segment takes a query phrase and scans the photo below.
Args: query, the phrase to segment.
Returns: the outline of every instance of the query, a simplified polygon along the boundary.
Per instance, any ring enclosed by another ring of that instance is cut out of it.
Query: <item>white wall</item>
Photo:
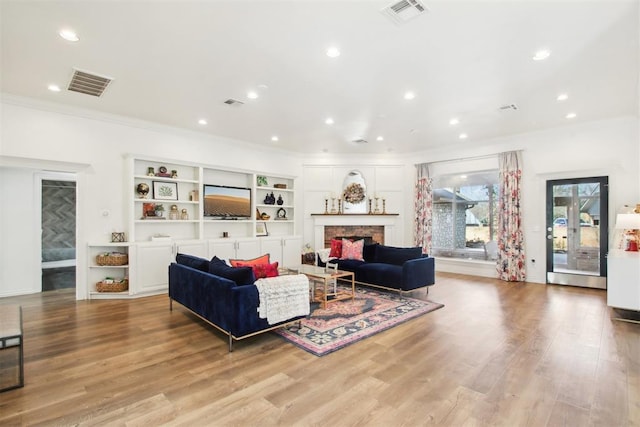
[[[340,197],[343,190],[344,180],[348,173],[355,170],[361,173],[365,181],[367,197],[377,194],[379,198],[378,203],[379,210],[383,210],[382,197],[386,202],[386,212],[398,214],[398,220],[399,224],[394,231],[394,235],[399,237],[400,241],[391,241],[387,244],[404,245],[405,228],[412,214],[405,211],[405,200],[412,192],[407,193],[407,189],[404,185],[406,164],[397,164],[397,159],[395,164],[366,164],[354,162],[347,165],[341,164],[324,164],[320,165],[308,163],[303,166],[303,186],[305,202],[304,213],[304,226],[303,230],[305,241],[313,247],[314,236],[313,219],[311,214],[322,214],[325,209],[325,198],[330,197],[332,193],[336,197]],[[331,210],[331,200],[328,200],[328,209]],[[372,210],[375,209],[375,202],[372,202]],[[338,209],[337,201],[334,208]]]
[[[12,168],[2,168],[2,184],[0,188],[0,197],[2,201],[1,236],[3,252],[0,257],[0,296],[37,292],[41,289],[39,256],[31,245],[41,237],[33,222],[33,187],[29,183],[37,169],[75,172],[81,170],[78,182],[79,223],[78,244],[78,266],[86,265],[83,253],[88,242],[108,242],[112,231],[128,231],[126,214],[129,195],[125,191],[125,156],[129,153],[228,168],[234,168],[274,174],[301,176],[301,162],[288,154],[224,138],[215,138],[201,133],[184,131],[80,110],[62,110],[58,106],[47,104],[33,104],[21,99],[9,99],[5,97],[1,106],[1,140],[0,165],[10,163]],[[14,165],[26,165],[29,170],[12,170]],[[18,249],[21,257],[16,264],[13,252]],[[78,283],[82,280],[83,268],[79,268]],[[8,212],[12,205],[16,212]],[[103,216],[105,210],[109,215]]]
[[[39,227],[36,231],[34,226],[39,215],[37,202],[34,193],[36,186],[35,171],[26,169],[0,168],[0,198],[2,202],[0,213],[0,297],[4,296],[40,292],[41,290],[41,269],[32,267],[40,261],[39,244]]]
[[[610,235],[613,231],[616,210],[623,204],[634,205],[640,201],[640,178],[638,160],[640,153],[639,121],[637,117],[627,117],[559,127],[543,131],[490,140],[414,154],[412,163],[431,162],[481,156],[515,150],[523,150],[523,178],[522,183],[523,199],[522,204],[528,281],[546,283],[545,248],[546,243],[545,222],[545,196],[547,180],[608,175],[609,179]],[[487,269],[480,265],[473,267],[466,265],[458,270],[447,263],[449,271],[463,271],[467,274],[487,275]]]
[[[78,265],[86,265],[81,252],[86,242],[107,242],[111,231],[127,230],[126,213],[128,195],[124,190],[124,156],[130,153],[275,174],[284,174],[302,177],[303,165],[351,168],[392,166],[403,174],[404,244],[413,244],[413,191],[416,163],[472,157],[520,149],[524,150],[523,205],[527,260],[536,259],[535,266],[528,264],[528,280],[545,283],[544,197],[545,181],[549,179],[602,175],[610,177],[610,215],[621,205],[640,203],[639,146],[638,117],[623,118],[566,126],[539,132],[485,141],[480,141],[407,155],[359,156],[347,156],[322,155],[302,157],[237,141],[163,127],[111,116],[102,116],[78,110],[59,110],[56,106],[35,104],[5,97],[0,105],[0,159],[17,159],[16,163],[28,164],[29,168],[79,172],[78,181],[79,205]],[[33,171],[2,168],[0,190],[2,205],[0,212],[0,295],[36,292],[40,289],[39,255],[32,247],[39,238],[39,230],[34,229],[30,213],[34,207],[32,177]],[[305,212],[323,209],[323,201],[305,199]],[[303,221],[298,221],[299,233],[304,234],[303,243],[313,240]],[[477,269],[478,275],[486,274],[486,269]],[[109,210],[109,217],[102,216],[103,210]]]

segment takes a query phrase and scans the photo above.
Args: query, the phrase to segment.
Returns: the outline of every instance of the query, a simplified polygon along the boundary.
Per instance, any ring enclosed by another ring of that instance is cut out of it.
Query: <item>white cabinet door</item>
[[[284,267],[295,267],[301,264],[302,242],[302,238],[299,236],[291,236],[289,237],[284,237],[282,240],[282,262],[280,265]]]
[[[207,258],[211,259],[215,256],[221,259],[226,260],[236,258],[236,240],[224,239],[222,240],[209,240],[208,250],[209,250]]]
[[[135,265],[136,279],[133,283],[135,289],[134,293],[142,293],[168,290],[168,267],[174,258],[172,241],[165,243],[148,243],[138,244],[136,248],[136,261]]]
[[[260,251],[260,242],[256,239],[243,239],[237,241],[236,250],[236,259],[252,259],[262,255]]]
[[[261,237],[260,240],[260,255],[268,253],[270,256],[270,263],[279,262],[279,267],[283,266],[282,249],[282,238],[278,237]]]
[[[175,248],[176,254],[178,253],[191,255],[203,258],[207,258],[208,254],[207,245],[206,241],[196,240],[188,240],[186,241],[179,241],[175,242]]]
[[[279,237],[261,238],[261,254],[269,253],[271,262],[278,262],[280,267],[295,267],[301,264],[301,252],[302,238],[298,236],[288,236],[284,237]]]
[[[631,310],[640,310],[640,257],[637,252],[628,252],[620,250],[611,250],[607,257],[607,305],[613,307]]]
[[[216,256],[221,259],[225,260],[234,259],[251,259],[261,255],[260,246],[258,239],[252,238],[247,239],[218,239],[209,241],[209,258]]]

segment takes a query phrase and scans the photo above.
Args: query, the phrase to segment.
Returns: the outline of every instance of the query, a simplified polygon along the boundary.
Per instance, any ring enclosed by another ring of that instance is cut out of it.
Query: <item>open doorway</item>
[[[76,287],[76,211],[77,199],[75,174],[61,173],[52,173],[40,175],[41,209],[41,252],[42,274],[42,292]]]

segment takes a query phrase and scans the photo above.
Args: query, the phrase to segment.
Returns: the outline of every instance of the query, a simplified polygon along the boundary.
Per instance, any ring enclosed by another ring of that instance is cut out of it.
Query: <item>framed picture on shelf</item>
[[[152,181],[153,189],[153,198],[159,200],[178,200],[178,190],[177,183],[166,182],[158,181]]]
[[[256,236],[266,236],[268,235],[266,223],[264,222],[259,222],[257,223],[256,224]]]
[[[143,203],[142,214],[142,219],[143,219],[156,216],[155,211],[155,203],[150,203],[146,202],[148,203]]]

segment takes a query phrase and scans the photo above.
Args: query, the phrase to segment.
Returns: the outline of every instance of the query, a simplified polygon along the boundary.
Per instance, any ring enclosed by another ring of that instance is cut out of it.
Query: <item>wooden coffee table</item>
[[[325,310],[330,302],[348,299],[354,300],[355,296],[355,280],[353,272],[339,270],[311,265],[302,264],[297,269],[298,273],[306,275],[314,284],[311,290],[311,300],[320,303],[322,308]],[[338,279],[351,282],[351,290],[337,290],[337,284]],[[323,284],[322,289],[316,289],[315,284],[317,280]],[[330,292],[329,286],[334,287]],[[335,282],[330,285],[331,281]]]

